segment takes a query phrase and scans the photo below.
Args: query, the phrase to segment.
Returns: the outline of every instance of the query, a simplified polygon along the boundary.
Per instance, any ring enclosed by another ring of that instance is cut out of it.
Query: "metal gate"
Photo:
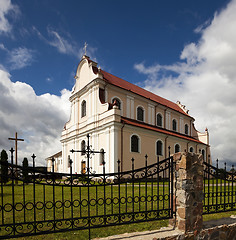
[[[236,210],[236,172],[233,165],[229,172],[227,171],[226,162],[223,168],[219,168],[218,161],[217,159],[216,166],[213,166],[208,163],[204,162],[204,193],[203,210],[203,214],[208,214],[221,212],[234,211]]]
[[[51,172],[43,172],[35,168],[35,155],[32,156],[33,160],[33,166],[27,168],[19,166],[13,165],[13,148],[11,151],[11,163],[8,164],[8,181],[5,183],[1,180],[0,219],[0,238],[4,239],[30,235],[35,235],[69,231],[76,230],[88,229],[90,239],[90,230],[94,228],[151,221],[162,219],[173,218],[173,157],[160,161],[158,157],[155,164],[148,165],[148,156],[145,156],[145,163],[143,168],[135,169],[135,160],[131,159],[131,171],[120,172],[120,161],[117,162],[118,172],[114,173],[105,173],[105,162],[103,161],[103,174],[95,174],[90,172],[88,167],[85,174],[72,174],[72,161],[70,161],[70,173],[54,173],[54,164]]]

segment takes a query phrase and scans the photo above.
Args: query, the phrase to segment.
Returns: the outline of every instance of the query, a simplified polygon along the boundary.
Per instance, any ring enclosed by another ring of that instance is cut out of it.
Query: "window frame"
[[[114,96],[111,100],[112,105],[114,101],[114,100],[118,100],[119,104],[118,109],[121,110],[122,110],[122,103],[121,99],[115,96],[115,98]]]
[[[178,130],[178,122],[175,118],[173,119],[172,120],[172,131],[173,131],[177,132]],[[175,130],[174,127],[174,121],[175,123]]]
[[[139,135],[135,134],[132,134],[130,137],[130,152],[135,153],[141,153],[141,137],[140,139]],[[138,140],[137,145],[137,151],[131,151],[133,150],[132,145],[132,139],[133,137],[137,137]]]
[[[81,151],[85,151],[83,152],[81,152],[81,156],[84,156],[85,154],[86,147],[86,143],[85,140],[82,140],[81,143],[80,147],[81,145]]]
[[[181,145],[178,143],[177,142],[174,146],[174,153],[182,152],[181,151]],[[179,150],[180,151],[176,152],[176,147],[179,146]]]
[[[187,123],[184,125],[184,133],[185,133],[185,135],[189,135],[189,125]],[[186,127],[188,127],[186,128]],[[187,130],[187,131],[186,131]],[[187,133],[186,133],[187,132]]]
[[[164,145],[162,140],[160,139],[157,140],[155,146],[156,144],[155,148],[156,146],[156,156],[163,156],[163,151]],[[157,145],[159,141],[161,144],[161,154],[157,154],[159,153],[158,150],[158,146]]]
[[[201,149],[201,153],[203,157],[204,162],[206,158],[206,153],[205,149]]]
[[[156,115],[156,126],[161,127],[163,127],[163,116],[159,111]],[[158,116],[162,117],[161,118],[160,121],[161,119],[161,125],[158,125]]]
[[[86,110],[87,107],[86,100],[83,100],[81,104],[81,118],[85,117],[87,113],[86,112],[87,108]]]
[[[137,105],[136,112],[136,120],[143,122],[145,122],[145,110],[143,106],[139,105],[138,107]],[[138,113],[138,109],[141,109],[142,111],[142,120],[138,119],[138,115],[139,117]]]

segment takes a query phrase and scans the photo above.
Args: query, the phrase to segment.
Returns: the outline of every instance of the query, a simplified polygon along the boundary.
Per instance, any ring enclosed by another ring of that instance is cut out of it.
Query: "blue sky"
[[[236,2],[223,0],[207,1],[182,0],[140,1],[82,1],[72,0],[68,1],[56,0],[0,0],[0,93],[6,90],[7,94],[0,96],[0,126],[3,137],[0,141],[0,149],[4,148],[8,149],[11,145],[7,139],[17,130],[25,140],[20,151],[20,156],[26,155],[33,151],[40,157],[40,163],[44,164],[44,158],[60,150],[59,138],[64,124],[69,118],[69,104],[67,99],[74,84],[74,77],[77,66],[83,53],[84,42],[88,43],[87,53],[103,69],[115,75],[152,91],[175,102],[180,99],[190,110],[190,114],[196,119],[196,126],[201,132],[208,126],[210,133],[213,156],[231,162],[236,161],[233,157],[233,143],[236,143],[236,132],[231,130],[235,117],[234,113],[235,99],[234,95],[236,74],[233,65],[236,60],[233,53],[236,48],[234,44],[236,36],[234,35],[236,20],[233,13]],[[218,116],[222,111],[227,118]],[[228,63],[225,58],[232,60]]]
[[[9,53],[5,50],[0,51],[0,61],[12,75],[12,81],[22,81],[31,85],[38,95],[48,92],[59,95],[62,88],[72,88],[74,81],[73,77],[78,63],[80,59],[84,42],[88,42],[88,51],[93,59],[96,59],[102,68],[132,82],[142,82],[144,77],[133,70],[134,63],[144,62],[148,64],[158,63],[163,64],[171,64],[177,61],[184,45],[197,40],[200,36],[193,31],[201,25],[210,21],[213,17],[215,12],[226,6],[226,1],[195,1],[191,0],[177,1],[172,0],[152,1],[69,1],[59,0],[55,1],[41,0],[16,0],[11,2],[18,9],[9,12],[6,16],[12,28],[11,33],[0,35],[0,41],[10,52],[19,48],[25,49],[30,56],[23,65],[14,66],[14,62],[9,62]]]

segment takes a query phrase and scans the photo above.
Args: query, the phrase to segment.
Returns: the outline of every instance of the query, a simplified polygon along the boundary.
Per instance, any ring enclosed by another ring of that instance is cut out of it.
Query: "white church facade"
[[[117,172],[117,161],[120,160],[122,172],[131,168],[131,158],[135,158],[135,168],[143,167],[146,153],[148,156],[148,164],[155,163],[158,155],[161,160],[168,157],[168,147],[170,147],[170,153],[181,152],[187,151],[202,154],[205,161],[211,162],[210,156],[209,135],[207,128],[203,133],[196,130],[194,126],[194,118],[189,115],[187,109],[180,102],[174,103],[139,87],[102,70],[97,67],[97,63],[84,55],[78,66],[75,77],[76,82],[70,97],[71,107],[71,113],[69,121],[65,124],[61,137],[62,151],[60,159],[57,162],[56,170],[64,172],[69,172],[68,156],[73,160],[72,169],[73,173],[82,173],[87,161],[84,153],[71,153],[70,150],[80,150],[84,149],[87,142],[87,134],[90,134],[90,143],[93,149],[97,151],[105,151],[106,172]],[[92,172],[102,173],[102,163],[100,154],[96,154],[92,156],[89,164]],[[48,160],[48,168],[50,165],[50,157]]]

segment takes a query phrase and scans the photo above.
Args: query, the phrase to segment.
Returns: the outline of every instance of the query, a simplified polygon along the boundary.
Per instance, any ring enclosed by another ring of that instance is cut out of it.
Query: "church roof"
[[[50,160],[54,157],[55,158],[62,157],[62,151],[61,151],[59,152],[58,152],[55,154],[47,158],[46,159],[46,160]]]
[[[206,145],[206,144],[202,142],[197,139],[193,138],[193,137],[182,134],[158,127],[142,122],[135,120],[124,117],[121,117],[121,122],[126,124],[138,127],[145,129],[154,131],[168,135],[176,137],[190,141],[191,141],[202,144]]]
[[[185,115],[192,118],[190,115],[189,115],[175,103],[172,102],[155,94],[133,84],[120,78],[113,75],[103,70],[100,70],[100,71],[103,75],[104,80],[109,83],[116,86],[134,93],[151,100],[157,103],[172,109]]]

